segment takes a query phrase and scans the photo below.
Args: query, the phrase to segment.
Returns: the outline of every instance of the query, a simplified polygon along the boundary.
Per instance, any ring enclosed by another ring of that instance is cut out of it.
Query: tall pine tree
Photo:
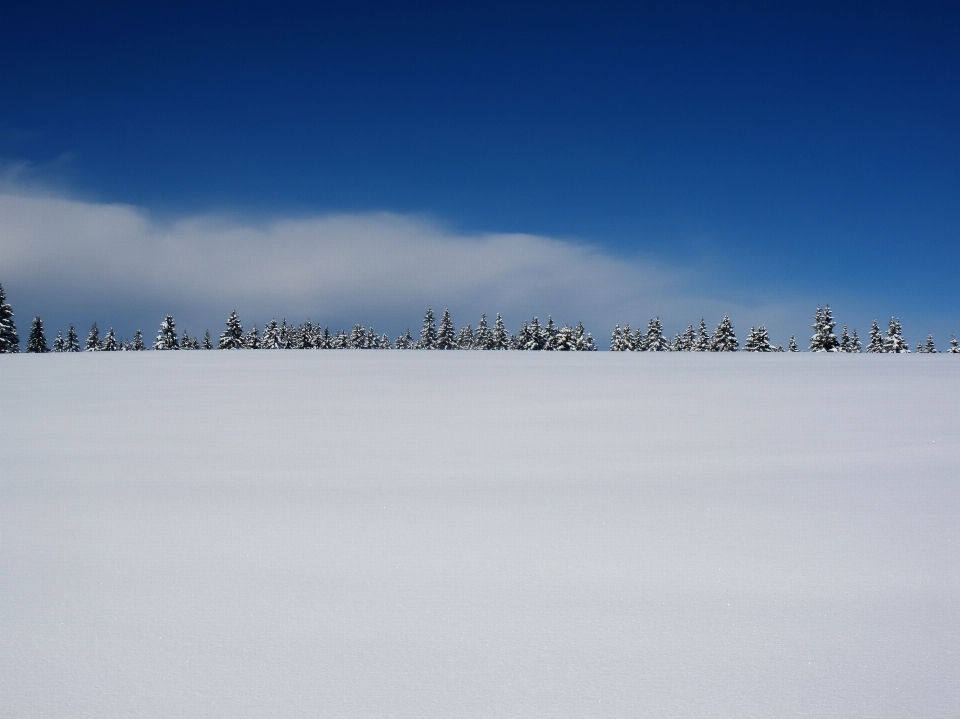
[[[30,333],[28,339],[26,351],[29,353],[48,353],[49,349],[45,335],[41,318],[38,316],[33,319]]]
[[[500,313],[496,314],[491,350],[505,350],[509,349],[510,343],[510,339]]]
[[[456,349],[456,339],[454,326],[448,309],[445,309],[441,319],[440,326],[436,336],[435,349],[442,350],[451,350]]]
[[[101,343],[101,351],[118,351],[120,348],[113,329],[111,326]]]
[[[829,304],[823,309],[817,307],[813,327],[816,333],[811,337],[810,348],[810,352],[835,352],[840,351],[841,347],[840,342],[833,331],[835,327],[836,323],[833,319]]]
[[[88,352],[99,351],[100,347],[99,331],[96,322],[94,322],[86,341],[84,350]]]
[[[154,345],[154,350],[179,350],[179,345],[175,328],[175,323],[172,316],[167,315],[161,323]]]
[[[244,349],[244,335],[242,326],[235,310],[231,312],[226,321],[226,328],[220,336],[218,344],[218,348],[222,350]]]
[[[739,344],[729,317],[725,315],[710,339],[710,351],[715,352],[730,352],[739,350]]]
[[[869,332],[870,338],[867,349],[867,353],[882,353],[886,351],[885,348],[884,337],[876,319],[875,319],[872,324],[871,328]]]
[[[420,338],[416,345],[416,349],[430,350],[435,349],[437,338],[437,332],[434,314],[432,308],[428,308],[425,315],[421,331]]]

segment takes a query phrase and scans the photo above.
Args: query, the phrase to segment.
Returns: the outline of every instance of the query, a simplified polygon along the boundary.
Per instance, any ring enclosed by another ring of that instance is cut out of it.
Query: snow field
[[[960,704],[960,419],[960,363],[951,356],[279,351],[0,356],[0,717],[637,717],[949,717]]]

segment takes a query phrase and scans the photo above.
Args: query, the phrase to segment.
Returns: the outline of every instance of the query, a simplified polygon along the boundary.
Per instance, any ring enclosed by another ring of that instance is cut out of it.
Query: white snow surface
[[[340,351],[213,351],[0,356],[0,717],[49,717],[445,717],[956,717],[960,706],[960,358],[946,356]]]

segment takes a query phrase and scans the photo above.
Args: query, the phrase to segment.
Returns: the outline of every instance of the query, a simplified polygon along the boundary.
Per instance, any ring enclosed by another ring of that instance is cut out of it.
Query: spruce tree
[[[847,327],[848,326],[844,325],[842,331],[840,339],[840,351],[845,353],[850,351],[850,338],[848,334]]]
[[[692,348],[693,351],[702,352],[710,351],[710,337],[708,334],[707,327],[704,319],[702,318],[699,324],[697,332],[697,336]]]
[[[794,336],[792,334],[788,343],[788,352],[799,352],[799,348],[796,341]]]
[[[186,331],[183,331],[180,339],[179,344],[181,350],[193,350],[193,341],[190,337]]]
[[[527,330],[525,337],[521,336],[521,349],[533,351],[540,351],[546,348],[547,342],[547,336],[540,324],[538,317],[534,317],[529,325],[524,324]]]
[[[209,330],[206,330],[205,332],[203,344],[201,349],[208,350],[213,350],[212,339]]]
[[[470,324],[463,326],[457,336],[456,343],[457,349],[464,350],[470,350],[475,348],[475,336],[472,328]]]
[[[774,351],[774,347],[770,343],[768,334],[764,326],[762,325],[755,329],[752,326],[744,345],[744,350],[750,352],[770,352]]]
[[[399,350],[408,350],[413,349],[415,345],[410,330],[407,328],[406,334],[398,336],[397,340],[395,342],[395,348]]]
[[[510,345],[509,337],[500,313],[496,313],[491,349],[496,350],[508,350]]]
[[[260,340],[260,349],[281,349],[280,329],[274,318],[266,326]]]
[[[244,335],[242,326],[235,310],[231,312],[226,321],[226,328],[219,338],[218,348],[222,350],[244,349]]]
[[[257,326],[253,325],[252,327],[244,337],[243,344],[244,349],[259,349],[261,345],[260,342],[260,338]]]
[[[349,337],[348,343],[348,347],[352,349],[367,349],[366,330],[362,324],[356,324],[353,329]]]
[[[543,350],[554,351],[560,329],[552,320],[552,315],[548,315],[548,321],[542,332],[543,336]]]
[[[89,352],[94,351],[99,351],[100,349],[99,331],[96,322],[92,326],[85,344],[85,351]]]
[[[610,345],[610,351],[625,351],[626,349],[625,343],[623,337],[623,332],[619,324],[617,322],[611,336]]]
[[[851,353],[860,353],[862,350],[862,344],[860,339],[857,333],[856,329],[853,329],[850,339],[849,347],[847,351]]]
[[[37,315],[32,323],[26,349],[27,353],[48,353],[49,349],[45,335],[41,318]]]
[[[924,349],[925,353],[938,353],[938,350],[936,350],[932,334],[929,334],[926,341],[926,344]]]
[[[380,342],[379,349],[392,349],[391,341],[385,332],[380,338]]]
[[[474,335],[474,340],[473,349],[482,350],[487,350],[491,349],[492,341],[492,332],[488,325],[486,315],[483,314]]]
[[[172,316],[167,315],[161,323],[159,331],[154,344],[154,350],[179,350],[179,345],[175,328],[175,323]]]
[[[952,335],[951,340],[951,349],[947,352],[953,354],[960,354],[960,343],[957,339],[955,335]]]
[[[314,346],[314,329],[311,321],[308,319],[305,323],[298,328],[296,336],[296,341],[295,345],[296,349],[312,349]]]
[[[879,327],[877,320],[875,319],[872,324],[869,334],[870,338],[867,349],[867,353],[882,353],[886,352],[884,338],[882,332]]]
[[[322,333],[318,333],[315,343],[315,349],[332,349],[332,337],[330,334],[328,326],[325,327]]]
[[[456,341],[455,330],[450,315],[449,310],[445,309],[441,319],[440,327],[437,333],[435,349],[442,350],[451,350],[456,349]]]
[[[647,331],[643,340],[643,351],[654,352],[666,351],[668,348],[668,344],[662,333],[662,326],[658,317],[649,320]]]
[[[428,308],[424,318],[419,340],[416,344],[416,349],[431,350],[435,348],[437,337],[436,325],[434,315],[432,308]]]
[[[20,353],[20,341],[18,336],[14,319],[14,314],[10,305],[6,303],[6,297],[1,284],[0,287],[0,353]]]
[[[64,352],[80,352],[79,340],[73,324],[70,324],[67,336],[64,341]]]
[[[129,348],[134,351],[144,351],[146,348],[143,341],[142,332],[138,329],[135,333],[134,338]]]
[[[897,318],[892,317],[889,324],[887,335],[884,339],[883,344],[883,351],[889,353],[910,353],[909,346],[902,336],[901,324]]]
[[[58,333],[53,343],[52,347],[52,351],[56,353],[60,353],[64,351],[64,340],[62,336],[62,332],[58,330]]]
[[[108,331],[103,340],[100,347],[102,351],[118,351],[120,348],[113,329],[111,326]]]
[[[729,317],[725,315],[710,339],[710,351],[715,352],[726,352],[737,351],[739,348],[739,343],[736,337]]]
[[[811,337],[810,352],[836,352],[840,350],[840,343],[833,331],[836,324],[832,317],[832,313],[828,304],[822,311],[820,307],[816,308],[815,321],[812,326],[815,330],[815,334]]]

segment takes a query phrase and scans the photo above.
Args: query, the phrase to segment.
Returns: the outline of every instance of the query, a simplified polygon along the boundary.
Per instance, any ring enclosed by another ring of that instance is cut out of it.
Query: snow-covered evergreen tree
[[[869,334],[870,338],[867,349],[867,353],[882,353],[886,351],[885,348],[884,337],[876,319],[875,319],[872,324]]]
[[[693,325],[689,325],[683,333],[678,333],[674,340],[672,349],[675,351],[693,351],[696,341],[696,334]]]
[[[488,326],[486,315],[483,314],[474,335],[473,349],[482,350],[487,350],[491,349],[493,337],[491,329]]]
[[[110,327],[101,343],[100,347],[101,351],[119,351],[120,347],[112,327]]]
[[[226,321],[226,329],[221,333],[218,343],[218,348],[222,350],[244,349],[244,335],[242,326],[235,310],[230,313]]]
[[[951,340],[951,348],[948,353],[956,354],[960,354],[960,343],[957,339],[955,335],[952,335]]]
[[[490,349],[495,350],[507,350],[510,346],[510,339],[500,313],[496,314],[492,343]]]
[[[526,336],[521,335],[519,349],[534,351],[541,351],[545,349],[547,345],[547,336],[540,324],[538,317],[534,317],[528,326],[525,322],[526,332]]]
[[[799,348],[795,338],[792,334],[788,343],[788,352],[799,352]]]
[[[624,333],[619,324],[616,324],[611,337],[610,344],[610,351],[627,351],[629,343],[624,340]]]
[[[887,335],[884,339],[883,347],[883,351],[889,353],[910,353],[908,344],[902,336],[902,330],[898,318],[892,317],[889,324]]]
[[[308,319],[304,324],[300,326],[297,330],[295,341],[295,349],[312,349],[314,346],[314,329],[311,320]]]
[[[928,334],[928,335],[924,349],[924,353],[939,353],[935,346],[932,334]]]
[[[840,342],[833,331],[835,327],[836,323],[833,319],[829,304],[823,309],[817,306],[815,317],[815,321],[812,326],[815,330],[815,334],[811,337],[810,348],[810,352],[835,352],[840,351],[841,347]]]
[[[81,351],[79,343],[79,339],[77,335],[73,323],[69,327],[67,335],[64,341],[64,345],[63,352],[79,352]]]
[[[729,317],[725,315],[710,339],[710,345],[709,350],[713,352],[724,352],[737,351],[739,348],[739,343],[737,339]]]
[[[860,339],[857,333],[856,329],[853,329],[852,334],[850,338],[848,350],[847,351],[851,353],[860,353],[862,350],[862,344]]]
[[[364,326],[360,324],[356,324],[351,332],[348,343],[348,347],[352,349],[367,349],[367,343],[366,330]]]
[[[847,329],[846,324],[843,327],[841,336],[839,342],[840,342],[839,351],[842,352],[849,352],[850,340]]]
[[[255,323],[250,330],[246,334],[243,339],[243,349],[259,349],[261,344],[259,332]]]
[[[415,345],[415,342],[409,329],[408,328],[405,335],[400,335],[395,342],[395,348],[399,350],[407,350],[414,349]]]
[[[264,330],[260,338],[259,349],[281,349],[280,327],[274,318],[266,325]]]
[[[702,352],[710,351],[710,337],[707,330],[705,319],[702,318],[699,324],[697,332],[697,336],[692,348],[693,351]]]
[[[553,351],[558,340],[560,329],[554,322],[552,319],[552,315],[548,315],[548,321],[542,330],[543,344],[543,350]]]
[[[130,344],[130,349],[134,351],[144,351],[146,348],[143,339],[142,332],[138,329],[135,333],[133,340]]]
[[[47,353],[49,350],[43,327],[42,319],[38,316],[33,320],[28,338],[26,351],[29,353]]]
[[[209,330],[206,329],[203,342],[202,349],[207,350],[213,350],[212,339]]]
[[[88,352],[100,350],[100,346],[99,331],[96,322],[94,322],[85,344],[84,350]]]
[[[391,341],[386,333],[381,335],[380,340],[379,348],[382,349],[388,349],[386,350],[392,349]]]
[[[582,323],[578,323],[574,333],[575,346],[577,351],[597,351],[598,349],[590,333],[585,333],[585,329]]]
[[[179,346],[181,350],[193,350],[193,341],[186,331],[183,331],[180,338],[179,342]]]
[[[457,336],[456,341],[457,349],[464,350],[470,350],[474,348],[475,342],[475,336],[472,328],[470,324],[463,326]]]
[[[20,353],[20,341],[17,332],[11,305],[6,302],[6,297],[1,284],[0,287],[0,353]]]
[[[434,348],[438,350],[452,350],[457,348],[455,329],[450,316],[449,310],[445,309],[442,316]]]
[[[562,328],[557,329],[549,343],[549,349],[552,351],[577,351],[574,329],[565,324]]]
[[[57,335],[52,345],[52,352],[59,353],[64,351],[64,340],[62,336],[62,331],[58,331]]]
[[[748,337],[744,345],[744,350],[750,352],[770,352],[774,351],[774,347],[770,343],[768,332],[763,325],[756,328],[751,327]]]
[[[647,330],[643,340],[642,351],[655,352],[666,351],[669,349],[667,340],[663,337],[662,326],[657,316],[649,321]]]
[[[293,328],[287,325],[284,317],[279,328],[279,341],[280,349],[291,349],[293,346]]]
[[[416,344],[416,349],[430,350],[435,349],[437,338],[437,333],[434,315],[432,308],[428,308],[424,318],[420,336],[420,340]]]
[[[154,345],[154,350],[179,350],[179,345],[177,335],[175,329],[175,323],[172,316],[167,315],[162,322],[156,339]]]

